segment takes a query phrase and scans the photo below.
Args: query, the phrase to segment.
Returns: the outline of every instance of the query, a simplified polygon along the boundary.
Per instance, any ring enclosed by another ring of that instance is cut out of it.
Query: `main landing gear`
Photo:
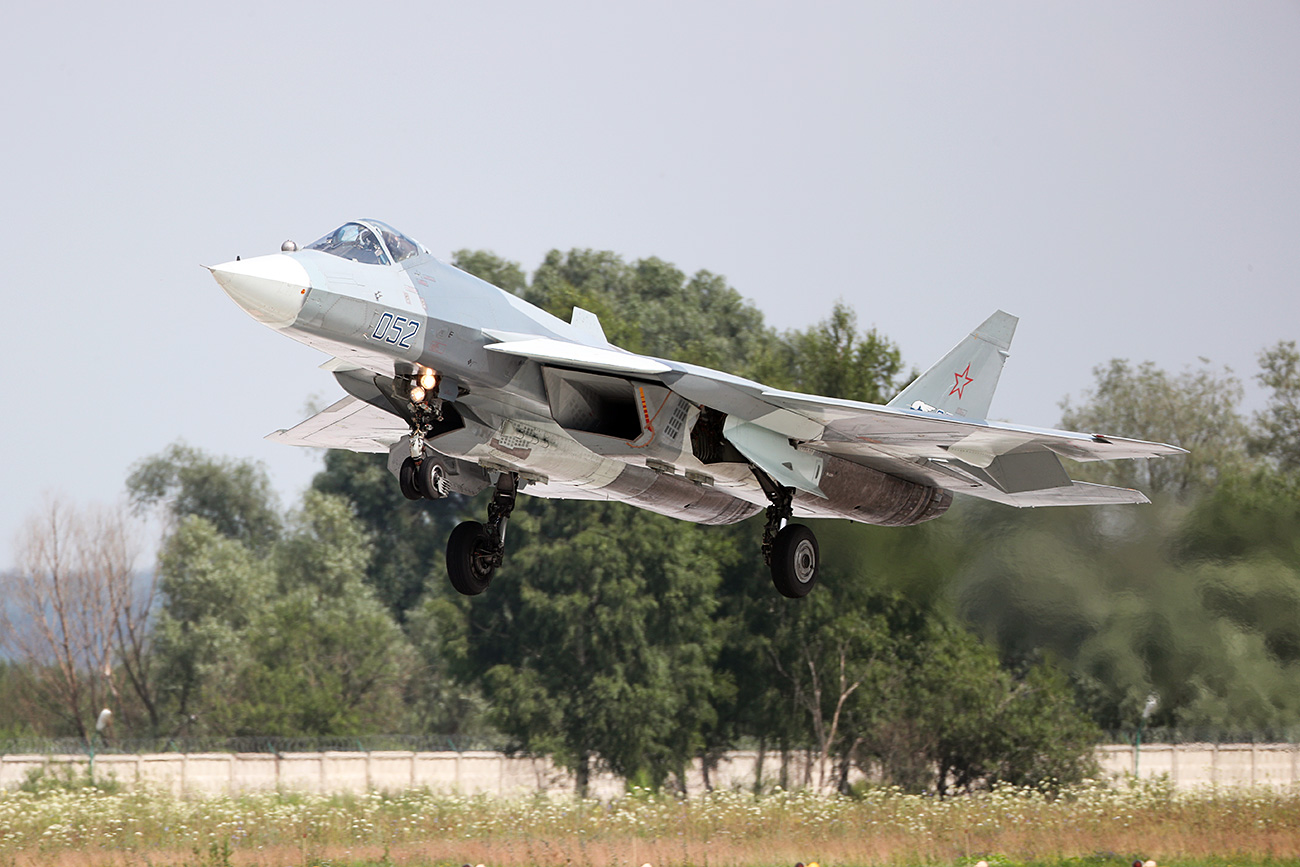
[[[503,562],[505,534],[509,516],[514,509],[518,487],[518,474],[509,472],[500,472],[489,508],[489,518],[486,525],[473,521],[462,522],[455,527],[447,542],[446,563],[449,579],[454,588],[463,595],[478,595],[487,588],[496,570]]]
[[[788,523],[792,516],[793,489],[779,484],[759,468],[753,467],[754,474],[771,504],[766,511],[767,519],[761,547],[765,562],[770,568],[774,585],[779,593],[788,598],[802,598],[810,592],[818,577],[819,548],[813,531],[803,524]]]

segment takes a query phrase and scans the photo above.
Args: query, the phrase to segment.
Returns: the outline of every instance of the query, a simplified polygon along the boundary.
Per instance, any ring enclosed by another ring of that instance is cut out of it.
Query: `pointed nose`
[[[209,268],[215,279],[227,294],[242,308],[257,320],[273,328],[281,329],[292,325],[303,305],[306,293],[310,286],[310,278],[305,268],[290,256],[281,253],[230,262]]]

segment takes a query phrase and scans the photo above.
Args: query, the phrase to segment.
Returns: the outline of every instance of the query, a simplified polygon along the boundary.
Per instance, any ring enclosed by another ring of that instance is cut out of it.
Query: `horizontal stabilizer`
[[[1057,488],[1070,487],[1073,483],[1056,455],[1046,448],[1042,448],[991,456],[987,462],[973,455],[961,451],[959,447],[952,447],[948,452],[967,464],[966,472],[995,487],[1004,493],[1015,494]]]
[[[977,490],[954,488],[957,492],[1008,505],[1023,508],[1032,508],[1061,506],[1143,504],[1151,502],[1143,493],[1131,489],[1074,481],[1070,486],[1018,493],[1005,493],[988,486]]]

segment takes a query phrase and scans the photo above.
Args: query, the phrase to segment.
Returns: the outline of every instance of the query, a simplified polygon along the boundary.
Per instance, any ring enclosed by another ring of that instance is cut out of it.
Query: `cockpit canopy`
[[[403,261],[426,251],[416,242],[384,223],[372,220],[347,223],[307,247],[363,264],[388,265]]]

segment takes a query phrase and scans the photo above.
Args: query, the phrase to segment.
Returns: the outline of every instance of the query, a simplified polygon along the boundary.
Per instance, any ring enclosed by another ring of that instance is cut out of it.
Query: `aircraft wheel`
[[[445,497],[449,492],[447,480],[442,467],[439,462],[427,457],[420,465],[417,474],[417,485],[428,499],[439,499]]]
[[[819,550],[815,536],[809,528],[800,524],[789,524],[777,534],[773,542],[771,557],[771,569],[774,585],[783,596],[790,598],[801,598],[808,594],[818,578]]]
[[[460,594],[472,596],[480,594],[487,588],[495,571],[495,567],[492,563],[492,541],[486,527],[475,521],[465,521],[456,526],[448,539],[446,555],[447,572],[452,585]]]
[[[407,457],[403,462],[399,471],[399,484],[403,496],[409,500],[417,500],[422,498],[423,494],[419,486],[419,467],[413,458]]]

